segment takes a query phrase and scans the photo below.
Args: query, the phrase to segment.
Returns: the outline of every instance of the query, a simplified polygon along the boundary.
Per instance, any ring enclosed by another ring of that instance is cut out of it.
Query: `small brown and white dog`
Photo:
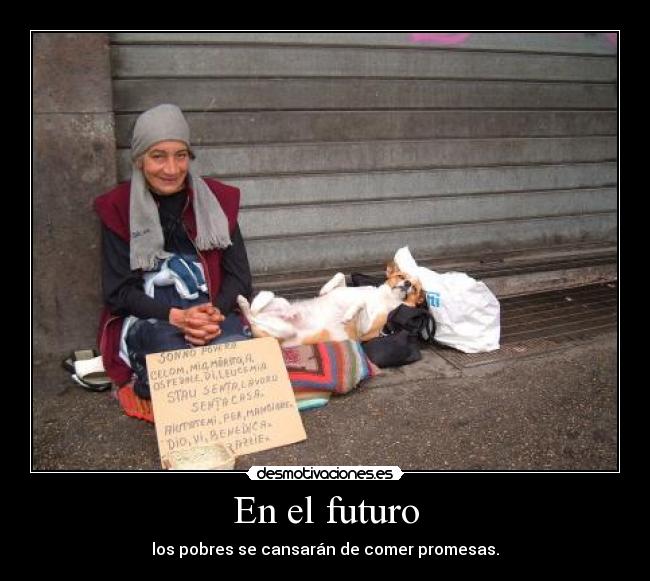
[[[318,297],[291,303],[269,291],[261,291],[250,304],[241,294],[237,301],[243,315],[248,319],[254,337],[274,336],[285,347],[329,341],[353,340],[366,341],[378,336],[386,323],[389,313],[403,303],[416,306],[424,301],[424,294],[419,280],[412,278],[396,269],[391,263],[386,270],[387,280],[380,286],[347,287],[344,274],[338,273],[321,288]]]

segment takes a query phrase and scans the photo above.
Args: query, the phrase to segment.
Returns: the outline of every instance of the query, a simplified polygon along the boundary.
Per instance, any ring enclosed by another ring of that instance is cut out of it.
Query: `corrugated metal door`
[[[408,245],[416,259],[464,256],[515,250],[564,247],[580,243],[616,243],[617,228],[617,63],[615,35],[604,33],[483,33],[422,34],[404,33],[113,33],[112,60],[120,179],[129,177],[128,141],[136,115],[161,102],[175,102],[186,112],[197,153],[195,170],[241,187],[244,196],[240,222],[255,274],[307,271],[384,262],[401,246]]]

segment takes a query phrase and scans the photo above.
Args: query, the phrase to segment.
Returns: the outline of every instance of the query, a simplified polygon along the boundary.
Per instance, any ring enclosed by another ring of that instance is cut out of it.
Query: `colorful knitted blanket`
[[[380,371],[366,356],[360,343],[352,341],[342,341],[338,342],[325,342],[281,349],[299,410],[315,409],[326,404],[332,394],[345,394],[352,390],[363,380],[377,375]]]

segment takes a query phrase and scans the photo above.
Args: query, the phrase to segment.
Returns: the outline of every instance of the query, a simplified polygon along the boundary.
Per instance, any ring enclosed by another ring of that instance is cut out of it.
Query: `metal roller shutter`
[[[196,170],[242,188],[241,222],[255,276],[326,272],[382,263],[405,244],[419,261],[505,253],[575,248],[615,248],[617,237],[617,56],[614,36],[605,33],[114,33],[111,42],[119,178],[127,178],[129,137],[136,116],[147,107],[173,101],[186,112],[197,153]]]

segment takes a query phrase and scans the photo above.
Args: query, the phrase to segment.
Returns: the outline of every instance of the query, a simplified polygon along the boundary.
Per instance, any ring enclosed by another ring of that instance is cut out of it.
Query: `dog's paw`
[[[251,304],[251,311],[255,314],[260,312],[271,303],[275,297],[274,293],[270,291],[261,291],[256,295]]]
[[[344,324],[350,323],[352,320],[356,318],[359,312],[363,309],[364,306],[362,302],[350,305],[347,310],[343,313],[342,320]]]
[[[346,286],[345,276],[342,272],[338,272],[321,288],[319,292],[319,297],[327,294],[336,288]]]
[[[248,300],[243,296],[242,295],[238,295],[236,301],[241,311],[245,313],[250,311],[250,304]]]
[[[356,318],[357,312],[358,311],[353,311],[355,312],[348,312],[344,314],[342,318],[342,322],[343,324],[347,324],[354,320]]]

